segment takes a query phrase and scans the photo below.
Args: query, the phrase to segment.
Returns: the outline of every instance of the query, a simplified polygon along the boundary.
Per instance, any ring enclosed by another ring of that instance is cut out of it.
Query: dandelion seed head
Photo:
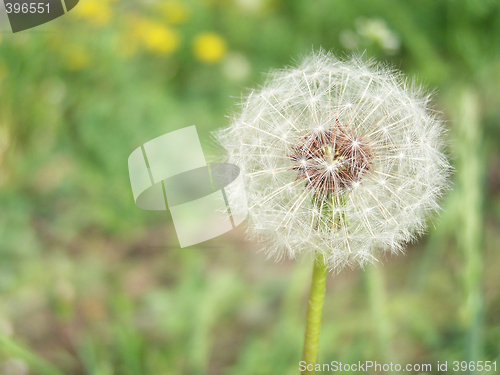
[[[406,243],[425,230],[425,223],[430,213],[439,209],[438,200],[447,187],[450,166],[443,152],[443,125],[435,113],[428,108],[429,98],[421,88],[410,85],[399,73],[377,64],[356,58],[341,61],[329,53],[318,52],[304,59],[299,66],[272,72],[267,82],[260,90],[251,92],[243,101],[229,128],[219,131],[216,136],[229,155],[228,161],[239,166],[245,182],[247,202],[241,202],[241,208],[249,207],[248,234],[263,243],[269,255],[279,259],[285,256],[293,258],[319,251],[323,254],[331,271],[338,271],[346,266],[355,266],[376,261],[381,252],[401,253]],[[232,200],[245,195],[230,186],[225,190]]]

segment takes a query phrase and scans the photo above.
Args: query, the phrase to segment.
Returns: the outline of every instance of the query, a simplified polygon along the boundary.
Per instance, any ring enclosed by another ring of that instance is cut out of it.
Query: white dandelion
[[[313,253],[315,257],[307,314],[303,355],[299,368],[303,374],[313,372],[317,363],[321,317],[328,269],[337,272],[347,265],[354,266],[374,262],[381,252],[400,253],[404,244],[424,231],[428,215],[439,208],[437,200],[446,188],[450,166],[442,150],[443,125],[434,112],[429,109],[429,96],[416,86],[408,84],[401,74],[380,65],[359,59],[339,60],[329,54],[318,52],[307,58],[297,67],[274,72],[263,88],[251,92],[241,105],[241,113],[235,117],[230,127],[216,134],[228,154],[229,162],[238,165],[245,180],[246,194],[240,189],[227,188],[228,199],[241,205],[242,210],[249,209],[249,234],[263,241],[270,255],[296,257]]]
[[[382,252],[401,253],[403,245],[424,231],[429,214],[439,208],[438,199],[446,188],[450,166],[443,152],[443,126],[436,113],[429,109],[429,96],[418,87],[410,84],[399,73],[380,65],[357,58],[341,61],[328,53],[318,52],[303,60],[299,66],[273,72],[264,87],[250,92],[241,105],[241,112],[234,118],[230,127],[217,133],[217,138],[228,153],[228,162],[239,166],[245,182],[247,201],[240,201],[241,207],[249,209],[248,234],[262,241],[269,254],[278,257],[286,256],[293,258],[307,254],[320,254],[329,270],[337,272],[345,266],[362,266],[377,259]],[[246,195],[241,190],[227,190],[233,202]]]

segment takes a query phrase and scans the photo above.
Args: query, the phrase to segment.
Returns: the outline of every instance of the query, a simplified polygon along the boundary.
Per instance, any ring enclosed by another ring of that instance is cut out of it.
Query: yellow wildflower
[[[64,51],[64,60],[66,67],[70,70],[81,70],[85,68],[89,65],[90,61],[90,56],[87,50],[83,46],[70,44],[65,46]]]
[[[159,3],[158,7],[158,11],[164,16],[168,23],[175,25],[185,23],[189,19],[190,13],[189,9],[181,1],[175,0],[170,0],[168,1]]]
[[[219,61],[223,58],[226,53],[227,49],[227,45],[225,41],[222,37],[217,34],[213,32],[204,32],[195,37],[193,45],[193,51],[196,58],[201,61],[208,64],[215,63]]]
[[[112,10],[110,5],[108,1],[102,0],[87,0],[79,3],[78,7],[75,7],[74,14],[79,17],[85,19],[90,22],[97,26],[101,26],[107,24],[110,20],[112,16]]]
[[[146,49],[158,54],[168,54],[174,52],[177,48],[180,42],[180,37],[174,30],[160,23],[144,19],[142,19],[136,23],[132,34],[144,45]]]

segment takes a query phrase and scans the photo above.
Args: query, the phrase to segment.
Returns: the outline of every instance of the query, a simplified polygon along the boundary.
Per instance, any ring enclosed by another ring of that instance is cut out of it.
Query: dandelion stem
[[[306,325],[303,355],[302,360],[306,362],[307,365],[315,365],[318,357],[319,342],[323,304],[324,300],[327,271],[324,259],[322,254],[317,253],[314,263],[309,299],[306,320]],[[316,371],[305,371],[301,374],[310,374]]]

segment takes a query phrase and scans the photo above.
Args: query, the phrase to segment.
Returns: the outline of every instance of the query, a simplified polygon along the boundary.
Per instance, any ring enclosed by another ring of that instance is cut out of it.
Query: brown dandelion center
[[[352,189],[355,184],[359,182],[363,174],[369,169],[372,158],[369,145],[361,138],[352,133],[344,132],[337,119],[337,126],[323,131],[311,133],[301,137],[297,145],[289,156],[294,162],[292,169],[298,171],[297,180],[306,180],[306,189],[311,189],[315,191],[315,196],[325,197],[329,195],[339,195]]]

